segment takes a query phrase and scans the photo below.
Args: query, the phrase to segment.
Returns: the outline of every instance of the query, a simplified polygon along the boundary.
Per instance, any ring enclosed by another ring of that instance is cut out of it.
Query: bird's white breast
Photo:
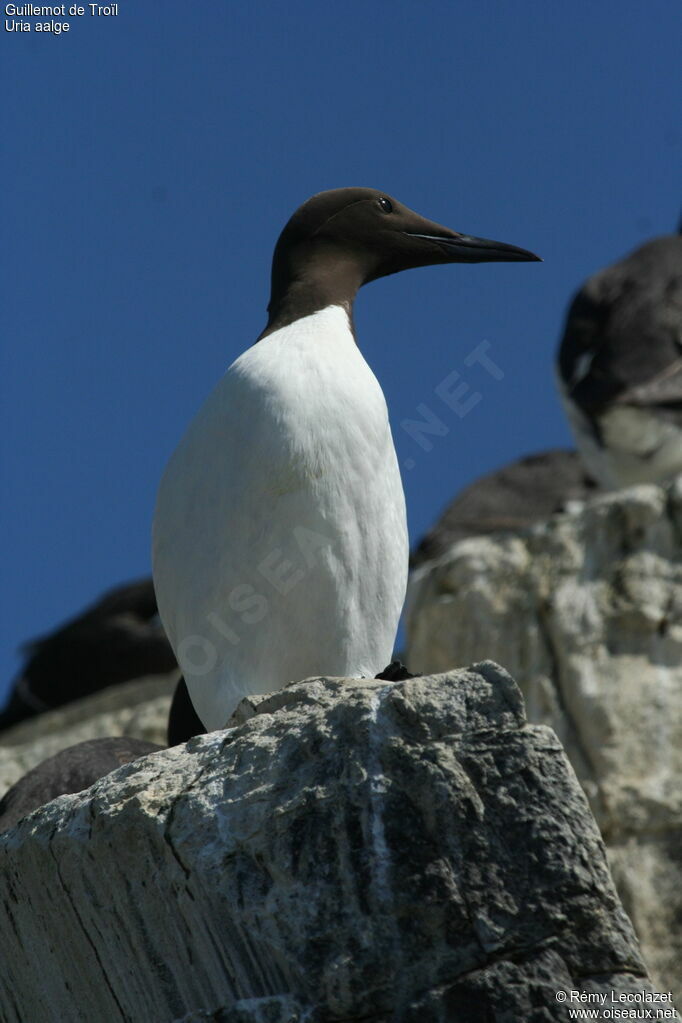
[[[181,666],[197,711],[208,729],[221,727],[243,694],[275,691],[288,681],[316,674],[375,675],[390,659],[406,585],[408,550],[404,498],[382,390],[356,346],[345,310],[334,305],[302,319],[264,338],[235,361],[198,413],[168,465],[160,487],[154,525],[154,578],[161,617]]]
[[[682,472],[682,433],[678,427],[656,414],[656,410],[615,404],[605,410],[598,419],[601,441],[597,438],[586,414],[573,400],[559,376],[558,387],[563,405],[582,459],[593,478],[605,489],[615,489],[641,483],[659,483],[671,479]]]

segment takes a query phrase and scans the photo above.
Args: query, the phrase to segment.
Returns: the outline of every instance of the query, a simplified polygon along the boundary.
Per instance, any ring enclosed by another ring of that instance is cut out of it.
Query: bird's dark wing
[[[184,678],[181,677],[177,683],[170,709],[167,732],[169,746],[174,746],[189,741],[192,737],[205,733],[206,729],[197,714],[192,703]]]

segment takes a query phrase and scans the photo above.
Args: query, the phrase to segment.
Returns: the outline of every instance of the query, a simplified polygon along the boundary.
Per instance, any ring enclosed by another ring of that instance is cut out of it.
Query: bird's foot
[[[381,672],[375,676],[376,679],[396,682],[418,677],[408,672],[403,663],[399,660],[394,660]]]

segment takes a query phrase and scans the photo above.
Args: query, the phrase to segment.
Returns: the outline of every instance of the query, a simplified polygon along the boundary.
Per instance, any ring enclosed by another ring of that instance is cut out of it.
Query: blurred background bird
[[[558,355],[558,377],[562,399],[577,445],[588,470],[602,486],[612,489],[643,482],[664,482],[682,472],[682,235],[678,233],[649,241],[624,258],[592,276],[577,293],[569,309]]]

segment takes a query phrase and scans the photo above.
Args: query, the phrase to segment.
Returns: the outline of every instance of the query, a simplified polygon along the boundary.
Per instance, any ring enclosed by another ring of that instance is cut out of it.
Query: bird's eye
[[[393,212],[393,206],[391,202],[387,198],[383,197],[378,200],[378,204],[385,213],[389,213]]]

